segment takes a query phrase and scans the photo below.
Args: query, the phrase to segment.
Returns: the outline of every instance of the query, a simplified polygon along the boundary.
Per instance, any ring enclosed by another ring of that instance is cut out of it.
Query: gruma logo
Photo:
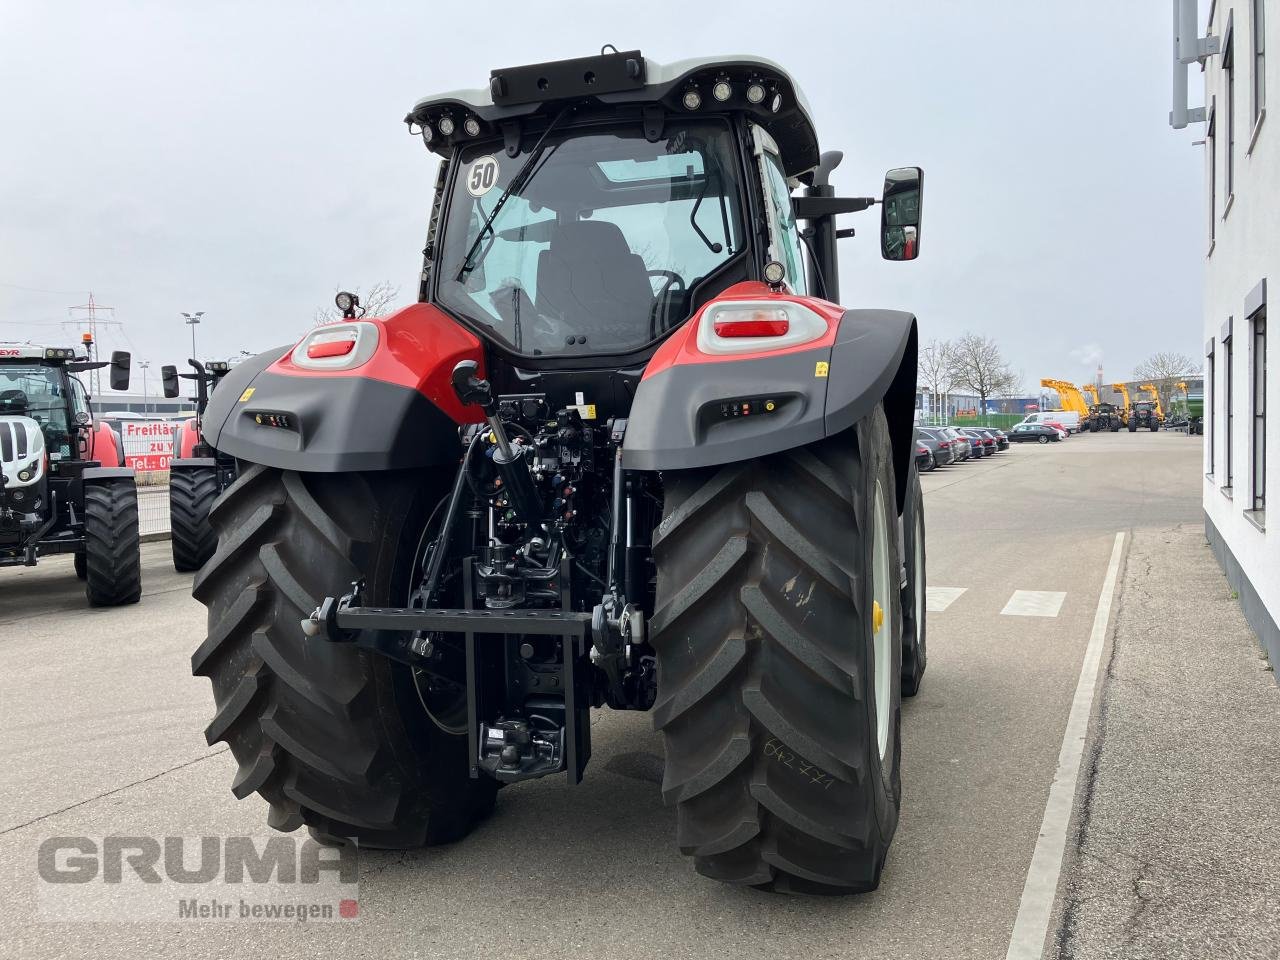
[[[355,844],[332,846],[290,836],[164,837],[114,836],[60,836],[45,838],[37,853],[40,911],[45,920],[60,921],[347,922],[358,918],[358,850]]]

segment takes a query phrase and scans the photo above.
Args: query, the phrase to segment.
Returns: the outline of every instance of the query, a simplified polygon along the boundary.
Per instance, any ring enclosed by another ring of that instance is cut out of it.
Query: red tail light
[[[306,354],[308,358],[313,359],[341,356],[351,353],[355,346],[355,339],[337,339],[335,340],[323,340],[310,343],[307,347]]]
[[[951,445],[951,441],[939,441],[939,448],[949,448]]]
[[[713,326],[716,336],[730,338],[759,337],[778,337],[787,335],[790,330],[790,321],[785,311],[780,309],[754,309],[750,310],[724,310],[717,314]]]

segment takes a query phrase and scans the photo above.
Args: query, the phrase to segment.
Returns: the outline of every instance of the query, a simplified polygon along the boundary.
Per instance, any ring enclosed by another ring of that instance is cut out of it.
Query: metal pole
[[[192,354],[191,359],[195,360],[199,359],[196,353],[196,325],[199,324],[204,314],[204,311],[198,311],[193,314],[182,311],[186,323],[191,327],[192,343]]]
[[[143,373],[144,417],[149,411],[149,399],[147,383],[147,371],[151,362],[144,360],[139,362],[139,366]]]

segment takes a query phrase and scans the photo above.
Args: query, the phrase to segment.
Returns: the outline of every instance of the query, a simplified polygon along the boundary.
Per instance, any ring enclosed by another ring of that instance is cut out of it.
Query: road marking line
[[[1006,957],[1010,960],[1038,960],[1042,958],[1063,861],[1067,835],[1097,682],[1098,673],[1123,550],[1124,532],[1117,532],[1098,603],[1076,690],[1068,717],[1057,768],[1049,793],[1040,830],[1026,878]]]
[[[969,588],[959,587],[950,587],[926,586],[926,611],[930,613],[938,613],[943,612]]]
[[[1016,590],[1001,611],[1001,615],[1022,616],[1057,617],[1066,596],[1066,592]]]

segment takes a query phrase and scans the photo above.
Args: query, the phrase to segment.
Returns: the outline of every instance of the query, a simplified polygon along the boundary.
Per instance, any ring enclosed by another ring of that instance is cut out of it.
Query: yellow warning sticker
[[[248,401],[251,398],[255,391],[254,387],[250,386],[243,391],[239,398],[239,402],[243,403]]]
[[[584,420],[592,420],[596,419],[596,405],[592,404],[580,404],[574,405],[573,409],[576,409],[580,416]]]
[[[825,361],[817,361],[815,368],[815,378],[827,378],[829,370],[829,363]]]

